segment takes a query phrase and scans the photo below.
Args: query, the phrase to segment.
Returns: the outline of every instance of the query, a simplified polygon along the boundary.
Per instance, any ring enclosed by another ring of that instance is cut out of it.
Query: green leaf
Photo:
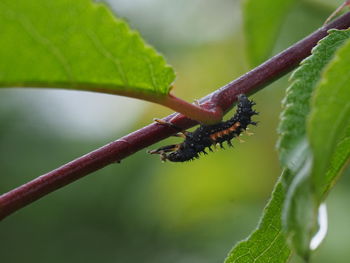
[[[314,164],[312,174],[313,186],[315,189],[318,200],[322,200],[329,189],[333,184],[339,172],[350,156],[350,149],[349,145],[350,135],[350,65],[350,40],[348,40],[345,45],[340,48],[331,62],[327,67],[313,97],[312,106],[312,110],[308,124],[308,135],[314,159]]]
[[[279,129],[280,137],[278,145],[282,166],[286,168],[290,175],[288,182],[292,184],[288,190],[283,213],[283,221],[287,232],[298,254],[307,259],[310,253],[309,244],[317,229],[317,216],[318,208],[323,200],[325,191],[330,188],[344,163],[349,157],[349,139],[346,133],[349,122],[346,118],[349,114],[349,83],[347,84],[348,67],[342,68],[349,61],[344,54],[340,54],[344,62],[330,73],[328,73],[336,61],[340,60],[338,55],[334,55],[339,47],[343,45],[350,37],[350,30],[339,31],[333,30],[330,35],[323,39],[313,51],[311,56],[302,62],[301,66],[295,72],[292,77],[293,83],[288,89],[284,104],[284,110],[281,116],[281,121]],[[323,73],[325,66],[332,60],[327,71]],[[340,83],[335,90],[332,83]],[[310,107],[310,101],[314,95],[314,102]],[[337,74],[346,75],[341,80]],[[322,75],[322,82],[318,83]]]
[[[318,206],[314,200],[311,187],[310,172],[312,165],[312,158],[309,149],[309,145],[306,139],[297,145],[291,161],[293,164],[293,168],[286,168],[286,171],[289,175],[290,185],[288,189],[282,213],[282,221],[284,229],[297,253],[305,259],[308,260],[310,253],[310,242],[317,230],[317,210]]]
[[[243,5],[245,34],[246,34],[248,57],[250,63],[254,66],[259,64],[265,60],[270,54],[274,46],[275,41],[286,13],[291,9],[293,3],[299,0],[246,0]]]
[[[0,20],[1,28],[0,51],[0,87],[13,87],[17,86],[30,87],[47,87],[84,90],[119,94],[138,97],[143,94],[150,96],[163,96],[168,94],[175,77],[173,69],[166,65],[165,60],[150,47],[146,45],[138,33],[130,29],[124,21],[115,17],[109,9],[102,3],[94,3],[89,0],[37,0],[33,1],[21,0],[0,0]]]
[[[350,36],[350,30],[342,31],[333,30],[325,39],[321,40],[319,44],[313,51],[311,56],[302,62],[301,66],[294,73],[292,77],[293,83],[288,89],[284,104],[284,110],[281,116],[281,123],[279,128],[280,138],[278,145],[282,165],[286,168],[276,186],[271,199],[264,211],[262,219],[257,229],[245,240],[237,244],[230,253],[225,262],[229,263],[272,262],[280,263],[287,262],[291,252],[287,244],[287,240],[283,233],[283,224],[285,224],[289,235],[299,253],[306,258],[308,257],[310,240],[317,229],[316,216],[318,205],[313,195],[311,180],[312,156],[307,136],[306,123],[310,108],[309,103],[314,89],[322,73],[323,69],[332,58],[336,51]],[[337,149],[339,155],[343,152],[349,152],[350,139],[344,136]],[[343,159],[336,158],[333,162],[333,170],[340,166]],[[346,131],[350,132],[350,128]]]
[[[287,245],[282,229],[281,214],[286,192],[284,185],[280,182],[278,182],[273,192],[272,197],[264,211],[262,219],[258,227],[247,240],[242,241],[235,246],[229,254],[224,263],[263,263],[267,262],[272,263],[282,263],[287,261],[290,255],[290,251]]]
[[[350,157],[350,124],[346,131],[344,136],[340,139],[338,144],[337,144],[325,177],[320,180],[316,179],[316,185],[321,183],[321,187],[317,187],[320,191],[320,196],[327,193],[334,185],[339,177],[340,173],[346,164]],[[314,175],[317,177],[317,174]]]
[[[319,44],[312,50],[312,55],[301,62],[301,66],[294,72],[291,78],[292,84],[288,87],[285,98],[283,102],[283,111],[281,115],[281,121],[279,125],[278,131],[280,135],[277,145],[280,154],[280,158],[282,166],[292,168],[291,165],[295,162],[290,162],[291,155],[293,154],[296,145],[304,139],[306,135],[306,121],[307,117],[310,112],[310,101],[312,93],[321,75],[323,69],[331,59],[338,47],[342,45],[350,36],[350,30],[339,31],[335,30],[331,30],[329,35],[318,43]]]

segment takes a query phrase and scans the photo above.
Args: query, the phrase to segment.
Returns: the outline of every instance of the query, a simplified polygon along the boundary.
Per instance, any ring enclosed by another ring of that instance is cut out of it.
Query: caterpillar
[[[247,125],[257,125],[257,122],[251,121],[251,116],[259,114],[254,110],[252,108],[256,103],[248,99],[243,93],[238,96],[238,103],[236,112],[232,118],[226,121],[211,125],[201,125],[193,132],[184,131],[179,127],[169,122],[157,119],[154,120],[162,125],[166,125],[178,130],[180,132],[174,136],[185,138],[183,142],[179,144],[175,144],[164,146],[154,150],[149,151],[150,154],[159,154],[162,161],[181,162],[189,161],[194,159],[198,159],[200,153],[207,154],[206,149],[207,148],[212,152],[211,146],[219,145],[223,148],[223,143],[227,142],[228,146],[232,147],[231,139],[239,136],[242,132],[247,130]]]

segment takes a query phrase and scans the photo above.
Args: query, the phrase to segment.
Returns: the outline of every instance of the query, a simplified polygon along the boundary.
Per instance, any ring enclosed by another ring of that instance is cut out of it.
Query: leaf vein
[[[68,80],[73,81],[73,76],[70,65],[61,51],[58,47],[36,29],[32,22],[22,14],[19,14],[10,9],[6,4],[0,3],[2,5],[7,9],[7,18],[18,22],[22,27],[28,34],[33,39],[46,48],[54,57],[59,63],[62,67],[65,74]]]
[[[89,37],[97,50],[100,54],[109,60],[113,62],[122,81],[125,87],[130,87],[129,82],[122,63],[121,63],[120,59],[115,56],[105,48],[105,47],[101,41],[98,37],[93,31],[89,30],[85,31]]]

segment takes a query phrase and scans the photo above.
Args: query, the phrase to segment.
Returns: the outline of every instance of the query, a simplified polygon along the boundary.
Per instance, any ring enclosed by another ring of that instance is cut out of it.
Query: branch
[[[154,123],[121,138],[94,151],[76,159],[11,191],[0,196],[0,220],[4,218],[23,207],[56,190],[80,178],[104,167],[112,163],[117,162],[136,152],[149,146],[174,134],[174,130],[168,127]],[[312,49],[317,43],[321,39],[326,36],[329,29],[345,29],[350,27],[350,12],[349,12],[321,28],[286,50],[275,56],[263,64],[200,100],[201,106],[206,109],[210,110],[220,108],[224,112],[228,111],[236,100],[238,95],[242,93],[247,94],[252,94],[293,69],[300,63],[300,61],[310,55]],[[170,120],[175,124],[185,129],[190,128],[198,123],[181,114],[175,113],[165,118],[165,120]]]

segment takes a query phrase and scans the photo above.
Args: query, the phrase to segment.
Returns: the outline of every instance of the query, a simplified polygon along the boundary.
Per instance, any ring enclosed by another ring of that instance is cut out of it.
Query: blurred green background
[[[256,226],[276,180],[280,173],[275,145],[277,137],[276,129],[281,108],[280,103],[288,83],[287,76],[253,96],[257,104],[259,126],[253,129],[255,135],[245,139],[247,143],[236,143],[234,149],[222,150],[193,162],[180,164],[161,163],[157,157],[148,155],[143,150],[118,164],[112,165],[51,194],[2,221],[0,225],[0,262],[33,262],[37,263],[74,262],[114,262],[133,263],[138,262],[197,263],[222,262],[233,245],[238,241],[245,238]],[[0,99],[0,193],[3,193],[94,149],[120,137],[151,122],[152,118],[164,116],[172,112],[159,106],[137,100],[93,93],[53,90],[19,89],[2,89]],[[139,30],[146,40],[164,54],[177,73],[174,93],[189,101],[200,98],[249,70],[244,54],[245,44],[242,30],[240,2],[232,0],[211,1],[207,0],[133,0],[108,0],[109,4],[118,15],[124,18],[135,28]],[[328,200],[329,214],[329,233],[325,241],[315,253],[313,262],[348,262],[350,233],[348,226],[350,212],[347,208],[349,178],[344,176]],[[299,1],[287,18],[275,48],[275,54],[319,27],[339,1]],[[180,140],[174,137],[151,148]]]

